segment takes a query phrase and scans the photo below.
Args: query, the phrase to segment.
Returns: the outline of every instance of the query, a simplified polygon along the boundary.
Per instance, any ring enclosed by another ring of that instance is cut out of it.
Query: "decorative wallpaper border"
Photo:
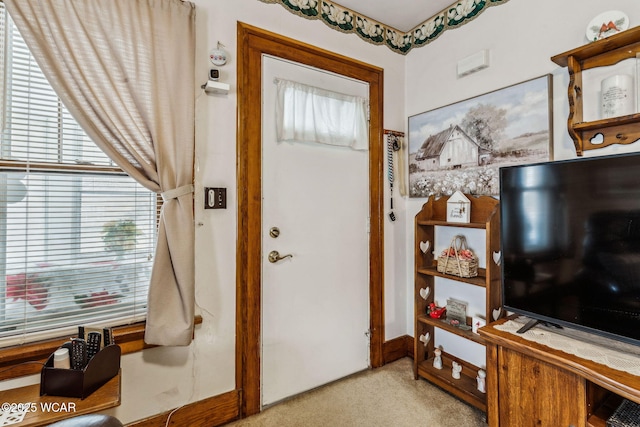
[[[403,32],[367,17],[329,0],[259,0],[265,3],[278,3],[296,15],[311,19],[321,19],[325,24],[334,29],[346,33],[355,33],[362,39],[376,45],[384,44],[394,52],[405,55],[413,48],[423,46],[433,41],[448,29],[457,28],[472,20],[489,7],[506,3],[509,0],[460,0],[455,2],[446,9],[431,17],[413,29],[408,32]]]

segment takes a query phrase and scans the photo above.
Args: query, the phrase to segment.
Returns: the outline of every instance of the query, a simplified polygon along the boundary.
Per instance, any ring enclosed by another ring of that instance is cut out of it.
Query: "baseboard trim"
[[[407,335],[405,335],[384,342],[383,347],[383,352],[384,364],[392,362],[408,356],[413,358],[413,338]]]
[[[222,425],[238,419],[239,417],[240,399],[240,395],[239,391],[236,390],[215,396],[185,405],[176,410],[170,411],[128,424],[127,427],[157,427],[166,426],[213,427]],[[167,420],[171,414],[170,421],[167,425]]]

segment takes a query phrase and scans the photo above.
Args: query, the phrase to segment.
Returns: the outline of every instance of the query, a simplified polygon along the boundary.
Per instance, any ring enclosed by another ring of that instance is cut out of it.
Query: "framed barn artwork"
[[[552,78],[549,74],[472,98],[409,117],[408,122],[409,136],[408,140],[409,197],[449,196],[458,191],[469,194],[495,196],[499,194],[499,167],[552,160]]]

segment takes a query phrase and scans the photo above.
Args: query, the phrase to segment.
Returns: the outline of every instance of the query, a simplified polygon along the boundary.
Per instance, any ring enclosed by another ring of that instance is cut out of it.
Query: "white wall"
[[[409,52],[406,59],[405,111],[407,117],[550,73],[553,77],[554,160],[576,157],[574,145],[566,129],[568,113],[567,88],[569,79],[566,68],[561,68],[551,61],[551,57],[587,43],[585,31],[590,21],[599,14],[608,10],[621,10],[629,16],[630,26],[640,25],[640,9],[635,0],[612,0],[605,2],[598,0],[548,0],[526,1],[513,0],[505,4],[488,9],[480,17],[460,28],[446,32],[432,44]],[[488,68],[462,78],[456,76],[457,61],[484,49],[490,50],[490,64]],[[427,199],[412,199],[406,201],[406,253],[411,254],[413,250],[413,218]],[[584,157],[640,150],[640,145],[617,146],[586,152]],[[413,300],[407,298],[407,333],[413,336]],[[406,256],[407,277],[412,277],[413,257]],[[471,353],[479,351],[473,347],[456,351],[463,357],[466,351]],[[413,286],[408,280],[407,293],[412,292]],[[585,81],[584,93],[589,89]]]

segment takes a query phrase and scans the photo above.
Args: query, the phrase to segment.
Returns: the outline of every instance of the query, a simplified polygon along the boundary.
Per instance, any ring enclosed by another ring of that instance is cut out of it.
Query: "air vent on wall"
[[[458,78],[465,76],[483,69],[489,67],[489,51],[490,50],[486,49],[481,51],[462,59],[457,62],[457,74]]]

